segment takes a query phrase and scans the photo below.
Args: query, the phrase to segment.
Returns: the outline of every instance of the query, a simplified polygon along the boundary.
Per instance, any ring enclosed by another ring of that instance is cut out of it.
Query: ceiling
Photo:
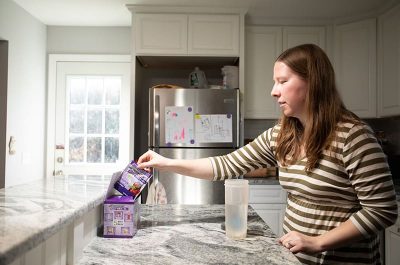
[[[261,24],[279,20],[294,21],[307,21],[314,24],[319,21],[332,21],[344,19],[351,17],[361,18],[367,16],[375,15],[395,5],[400,3],[400,0],[12,0],[15,2],[29,13],[46,25],[71,26],[131,26],[131,15],[125,4],[154,5],[200,6],[223,7],[236,7],[247,8],[246,20],[248,24]]]

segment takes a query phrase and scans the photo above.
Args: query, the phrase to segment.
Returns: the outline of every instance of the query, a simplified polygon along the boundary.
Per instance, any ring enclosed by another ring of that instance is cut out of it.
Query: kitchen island
[[[279,244],[268,226],[250,206],[249,211],[249,229],[247,238],[243,240],[232,240],[227,238],[223,229],[224,217],[224,205],[198,205],[194,206],[162,205],[157,206],[141,205],[141,216],[140,229],[132,239],[107,239],[97,235],[97,228],[101,225],[103,204],[109,180],[94,181],[58,178],[56,177],[0,189],[0,264],[40,265],[45,264],[202,264],[206,263],[253,264],[298,264],[295,256]]]
[[[136,235],[130,239],[119,239],[96,237],[84,250],[83,256],[79,261],[78,265],[99,264],[218,264],[300,264],[294,255],[279,244],[277,238],[270,229],[251,207],[249,207],[248,220],[248,234],[245,240],[233,240],[226,237],[224,229],[224,205],[141,205],[141,219],[139,229]]]
[[[191,264],[213,263],[218,264],[296,264],[295,256],[279,245],[275,236],[271,232],[268,225],[264,223],[251,207],[249,211],[249,233],[245,240],[231,240],[226,237],[222,225],[224,221],[224,205],[184,206],[171,205],[157,206],[141,205],[141,227],[133,239],[106,239],[98,235],[97,228],[101,225],[102,213],[102,205],[110,180],[79,180],[52,177],[11,187],[0,189],[0,264],[40,265],[45,264]],[[400,202],[400,187],[396,185],[397,201]]]
[[[40,265],[45,264],[74,264],[80,258],[83,247],[96,235],[98,226],[100,226],[102,213],[102,206],[110,180],[89,181],[71,180],[60,177],[52,177],[47,179],[36,180],[28,183],[0,189],[0,264]]]

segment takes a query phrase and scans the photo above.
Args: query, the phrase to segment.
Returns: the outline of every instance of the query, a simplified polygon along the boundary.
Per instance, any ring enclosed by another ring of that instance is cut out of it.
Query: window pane
[[[87,133],[90,134],[98,133],[102,133],[102,110],[88,110],[87,125]]]
[[[105,78],[104,82],[104,86],[106,91],[106,105],[119,105],[120,101],[120,94],[121,82],[121,78],[119,77],[108,77],[110,78]]]
[[[85,78],[83,77],[66,77],[70,79],[70,104],[84,104],[85,102],[86,91],[85,86]]]
[[[69,162],[83,162],[83,148],[84,138],[82,137],[70,137],[69,140]]]
[[[101,142],[101,137],[88,137],[87,140],[87,162],[90,163],[100,163],[101,161],[101,155],[102,151]]]
[[[105,113],[105,133],[110,134],[118,134],[119,132],[119,110],[106,110]]]
[[[87,79],[88,99],[88,104],[91,105],[99,105],[103,104],[103,79],[101,78],[95,78],[91,77]]]
[[[84,175],[68,175],[68,180],[84,181],[85,177]]]
[[[115,137],[106,137],[105,140],[105,163],[112,163],[117,162],[115,161],[119,159],[119,139]]]
[[[72,133],[84,133],[84,111],[82,110],[77,109],[73,109],[69,111],[69,120],[70,118],[69,127],[69,132]]]
[[[104,180],[108,182],[111,180],[112,176],[113,175],[104,175]]]
[[[87,175],[86,177],[88,181],[96,181],[101,180],[102,176],[103,175]]]

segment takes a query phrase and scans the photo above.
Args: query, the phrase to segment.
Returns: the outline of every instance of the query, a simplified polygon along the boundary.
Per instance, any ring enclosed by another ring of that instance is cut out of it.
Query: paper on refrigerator
[[[194,132],[193,126],[194,128],[193,121],[194,117],[193,112],[193,106],[185,106],[181,107],[175,106],[165,106],[165,143],[168,144],[184,143],[189,144],[194,144],[194,135],[193,130]]]
[[[202,114],[195,114],[195,138],[197,143],[209,143],[214,142],[212,143],[225,142],[232,142],[232,114],[214,114],[210,115]]]

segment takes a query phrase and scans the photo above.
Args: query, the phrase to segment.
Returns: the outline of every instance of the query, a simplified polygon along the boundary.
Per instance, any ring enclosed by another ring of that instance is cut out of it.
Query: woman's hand
[[[213,180],[213,169],[210,160],[207,158],[194,159],[190,160],[184,159],[172,159],[164,157],[160,155],[153,151],[150,150],[140,156],[137,162],[139,168],[143,169],[151,173],[151,167],[160,171],[167,171],[176,173],[182,175],[186,176],[190,176],[202,179]]]
[[[293,253],[303,252],[308,253],[313,253],[322,252],[323,250],[319,242],[319,237],[317,236],[314,237],[305,235],[295,231],[290,231],[290,232],[286,234],[279,239],[279,243],[283,245],[284,247],[288,249]]]
[[[143,169],[149,172],[151,171],[151,168],[155,168],[161,170],[168,165],[168,162],[170,159],[164,157],[151,150],[147,151],[147,152],[140,156],[137,162],[139,168]]]

